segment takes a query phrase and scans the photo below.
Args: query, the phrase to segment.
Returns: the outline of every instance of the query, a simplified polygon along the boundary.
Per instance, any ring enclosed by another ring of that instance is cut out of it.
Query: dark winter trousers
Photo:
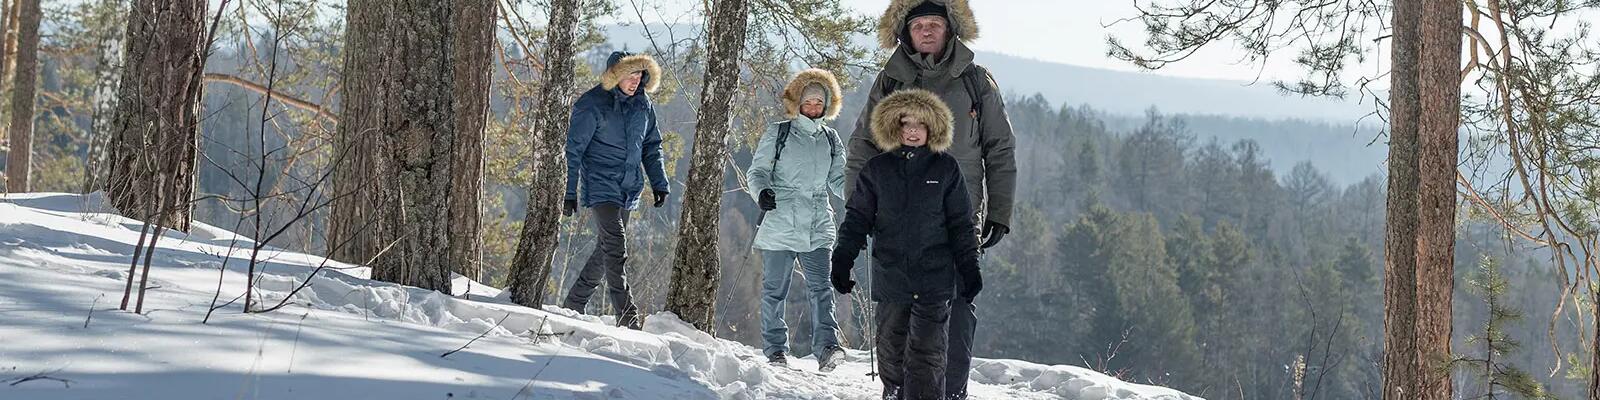
[[[915,303],[880,303],[876,305],[878,374],[885,386],[884,399],[929,400],[939,400],[943,398],[948,324],[951,310],[949,302],[919,302]]]
[[[604,278],[608,287],[608,295],[611,303],[618,315],[618,325],[633,327],[637,325],[637,310],[632,302],[624,271],[627,258],[625,236],[629,215],[628,211],[616,205],[608,203],[594,206],[591,210],[597,233],[597,241],[594,249],[570,290],[562,307],[583,312],[590,297]]]
[[[967,386],[971,363],[973,342],[976,330],[976,308],[971,298],[958,298],[951,301],[948,335],[948,349],[946,361],[945,391],[947,399],[958,400],[967,398]]]

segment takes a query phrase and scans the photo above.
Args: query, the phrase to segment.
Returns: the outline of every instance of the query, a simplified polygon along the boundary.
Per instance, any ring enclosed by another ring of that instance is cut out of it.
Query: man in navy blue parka
[[[610,55],[600,84],[586,92],[575,102],[565,149],[568,162],[567,183],[562,212],[567,216],[574,215],[580,205],[593,213],[597,235],[596,246],[565,299],[563,307],[582,312],[603,277],[608,287],[608,295],[618,315],[617,324],[638,329],[639,323],[624,274],[627,255],[625,235],[629,212],[638,208],[646,175],[649,179],[654,208],[664,206],[669,192],[661,152],[661,139],[655,114],[648,95],[660,86],[661,68],[649,55],[615,52]]]

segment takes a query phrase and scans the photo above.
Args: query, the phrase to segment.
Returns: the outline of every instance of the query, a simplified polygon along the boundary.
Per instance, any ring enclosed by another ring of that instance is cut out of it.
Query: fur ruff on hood
[[[979,28],[974,14],[969,4],[969,0],[891,0],[890,4],[880,18],[877,28],[881,49],[891,49],[896,46],[905,27],[907,14],[915,7],[925,2],[931,2],[944,5],[947,9],[949,28],[949,32],[957,39],[967,42],[977,39],[979,35]]]
[[[641,85],[644,93],[653,93],[659,88],[662,77],[662,68],[651,56],[643,54],[634,54],[625,56],[615,63],[607,68],[601,76],[601,85],[606,90],[614,90],[627,75],[637,71],[645,71],[645,77]]]
[[[901,117],[909,115],[924,123],[928,130],[927,145],[930,150],[937,153],[946,151],[953,143],[953,115],[947,105],[934,93],[919,89],[906,89],[897,91],[882,99],[873,110],[871,123],[874,142],[881,151],[888,152],[901,148]]]
[[[830,71],[814,68],[810,68],[800,72],[789,82],[784,91],[782,98],[786,113],[788,118],[795,118],[800,115],[800,106],[803,102],[803,93],[808,85],[815,84],[822,86],[828,94],[828,100],[824,114],[820,119],[829,120],[836,118],[842,108],[843,100],[842,91],[836,78]]]

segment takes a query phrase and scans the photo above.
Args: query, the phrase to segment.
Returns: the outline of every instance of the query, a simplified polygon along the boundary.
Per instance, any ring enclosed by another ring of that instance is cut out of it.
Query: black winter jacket
[[[906,147],[878,155],[869,160],[858,176],[854,191],[847,201],[845,221],[840,226],[834,258],[852,261],[865,246],[867,235],[873,238],[871,281],[871,297],[873,301],[899,303],[946,301],[954,297],[959,270],[978,269],[978,242],[972,218],[973,210],[957,160],[948,154],[930,151],[926,146],[912,148]]]

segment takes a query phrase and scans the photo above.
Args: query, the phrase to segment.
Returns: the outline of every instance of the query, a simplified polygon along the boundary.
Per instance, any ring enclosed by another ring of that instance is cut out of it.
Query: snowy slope
[[[98,213],[101,197],[58,194],[13,194],[0,198],[0,384],[0,399],[217,399],[450,399],[868,399],[876,396],[881,386],[866,375],[871,368],[865,352],[851,352],[850,361],[831,374],[816,373],[814,360],[793,360],[794,370],[766,366],[758,349],[698,332],[669,314],[650,315],[642,332],[610,327],[604,320],[551,307],[540,311],[506,303],[498,290],[457,276],[454,287],[471,289],[465,299],[366,279],[369,270],[304,254],[275,250],[263,252],[259,288],[265,304],[276,304],[320,265],[328,267],[311,277],[311,285],[293,297],[294,305],[266,314],[242,314],[240,302],[219,310],[202,324],[221,280],[221,303],[242,294],[249,240],[222,229],[197,223],[191,234],[171,233],[159,241],[143,316],[117,310],[140,224],[113,214]],[[1130,384],[1078,367],[1041,365],[1011,360],[977,360],[973,367],[974,399],[1198,399],[1167,388]],[[233,258],[222,268],[231,244]]]

